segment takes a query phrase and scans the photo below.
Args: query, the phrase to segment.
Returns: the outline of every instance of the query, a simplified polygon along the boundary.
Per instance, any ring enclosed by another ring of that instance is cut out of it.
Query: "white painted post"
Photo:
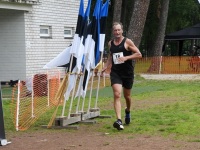
[[[20,130],[18,129],[19,125],[19,112],[20,98],[20,88],[21,84],[20,86],[21,83],[19,79],[18,82],[18,91],[17,102],[16,115],[16,131]]]
[[[48,85],[47,92],[48,90],[47,99],[47,106],[49,106],[50,102],[50,94],[49,90],[50,90],[49,78],[48,71],[47,72],[47,87]]]
[[[34,85],[33,80],[34,80],[34,76],[32,76],[32,92],[31,97],[32,95],[31,99],[32,97],[31,102],[32,102],[31,105],[31,115],[33,119],[34,116],[34,87],[33,89]]]

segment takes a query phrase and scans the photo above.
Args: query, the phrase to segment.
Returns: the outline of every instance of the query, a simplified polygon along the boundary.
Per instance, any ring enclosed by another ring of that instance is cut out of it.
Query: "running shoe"
[[[123,130],[124,128],[122,124],[122,122],[119,118],[115,123],[114,121],[113,127],[118,129],[119,130]]]
[[[125,123],[128,124],[130,123],[130,111],[127,111],[127,109],[125,109]]]

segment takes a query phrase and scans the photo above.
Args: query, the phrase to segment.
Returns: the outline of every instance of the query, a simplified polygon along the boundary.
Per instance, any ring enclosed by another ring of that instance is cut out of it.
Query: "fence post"
[[[162,66],[162,56],[160,56],[159,61],[160,62],[159,65],[159,74],[161,74]]]
[[[2,146],[7,145],[8,142],[7,141],[5,138],[5,134],[4,123],[3,113],[2,98],[1,85],[1,81],[0,84],[0,145]]]
[[[20,97],[21,89],[20,91],[21,87],[21,82],[22,81],[18,80],[18,88],[17,92],[18,90],[17,98],[17,102],[16,115],[16,126],[15,124],[16,128],[16,131],[20,130],[19,129],[19,108],[20,104],[19,106],[20,102]],[[33,114],[33,108],[32,110],[32,116]]]

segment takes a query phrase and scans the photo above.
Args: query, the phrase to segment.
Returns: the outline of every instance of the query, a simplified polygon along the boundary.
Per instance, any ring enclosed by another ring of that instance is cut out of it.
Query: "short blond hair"
[[[114,26],[119,25],[120,25],[122,30],[123,30],[123,26],[121,22],[114,22],[112,27],[114,28]]]

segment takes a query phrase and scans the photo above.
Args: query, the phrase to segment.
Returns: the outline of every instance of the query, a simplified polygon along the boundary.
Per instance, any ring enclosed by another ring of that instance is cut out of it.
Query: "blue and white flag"
[[[77,58],[77,62],[80,57],[79,55],[79,51],[78,51],[80,46],[81,40],[82,32],[84,21],[84,0],[80,0],[80,4],[79,9],[78,18],[77,22],[76,29],[74,37],[70,51],[71,55]],[[75,89],[76,81],[76,77],[77,77],[75,73],[79,73],[80,69],[78,67],[76,62],[76,67],[75,67],[71,70],[69,71],[72,72],[69,76],[68,80],[69,82],[67,83],[69,83],[67,87],[67,89],[64,95],[65,100],[68,100],[71,92],[74,87]]]
[[[87,31],[89,19],[90,10],[91,4],[91,0],[88,0],[88,4],[85,12],[84,14],[83,5],[83,0],[80,1],[80,6],[78,18],[76,30],[75,38],[72,45],[71,53],[75,56],[77,60],[76,61],[76,66],[72,72],[73,73],[80,73],[84,55],[85,41],[88,33]],[[73,88],[75,88],[77,76],[76,74],[71,74],[69,78],[69,84],[67,90],[65,94],[65,100],[68,100],[70,93]]]
[[[49,62],[42,68],[46,69],[55,68],[61,66],[65,66],[63,65],[69,64],[70,60],[70,56],[71,56],[70,52],[71,46],[69,46],[53,59]]]
[[[78,54],[79,45],[80,45],[81,36],[82,28],[84,17],[84,1],[82,0],[80,0],[80,4],[78,16],[77,22],[76,29],[74,37],[72,44],[72,49],[71,47],[70,53],[74,55],[76,58]]]
[[[83,64],[83,60],[84,54],[85,44],[88,33],[87,30],[88,30],[89,16],[90,14],[91,0],[88,0],[88,5],[84,15],[84,17],[82,21],[82,25],[80,34],[78,35],[82,36],[79,38],[81,38],[80,43],[78,50],[77,61],[77,65],[78,69],[81,69],[81,64]]]
[[[106,24],[106,20],[108,15],[109,1],[110,0],[107,0],[103,5],[101,9],[100,18],[100,40],[99,49],[101,53],[104,51],[105,36]]]
[[[86,49],[85,51],[86,47],[85,46],[87,37],[88,37],[89,20],[90,10],[91,4],[91,0],[88,0],[88,4],[87,8],[85,12],[84,21],[82,33],[81,42],[79,49],[79,60],[77,62],[78,65],[76,66],[79,66],[79,69],[82,65],[82,71],[84,71],[85,63],[85,59],[86,51],[85,53]],[[74,97],[76,97],[82,93],[81,90],[82,88],[83,76],[81,76],[79,83],[78,89],[76,93],[76,96]]]
[[[106,1],[102,7],[102,2],[101,0],[97,0],[95,7],[94,13],[93,14],[93,18],[91,23],[89,26],[89,34],[86,40],[86,44],[85,45],[87,51],[85,67],[86,69],[84,78],[83,83],[83,91],[82,96],[85,97],[88,83],[91,76],[92,75],[91,70],[91,69],[95,69],[96,66],[99,62],[101,58],[100,57],[100,53],[103,53],[104,48],[105,38],[106,20],[108,15],[109,1],[109,0]]]
[[[88,27],[88,37],[87,37],[85,46],[86,48],[86,52],[85,71],[83,83],[83,91],[82,96],[85,97],[88,83],[91,76],[91,69],[94,69],[99,60],[98,61],[100,54],[99,48],[100,30],[100,15],[102,3],[101,0],[97,0],[93,14],[93,17],[91,22]]]
[[[85,68],[85,73],[81,89],[83,91],[81,95],[84,97],[86,93],[86,89],[88,84],[88,82],[91,76],[91,69],[94,69],[100,60],[100,53],[102,53],[104,49],[105,36],[106,20],[108,13],[109,0],[107,0],[103,5],[101,0],[97,0],[93,14],[92,20],[90,23],[89,17],[91,4],[91,0],[88,0],[88,5],[84,14],[84,0],[80,0],[80,4],[77,22],[75,34],[71,46],[68,47],[55,58],[45,65],[44,68],[64,67],[68,67],[68,71],[66,72],[70,72],[69,81],[69,82],[65,95],[65,100],[68,100],[70,93],[73,88],[75,88],[76,76],[75,72],[76,73],[80,73],[81,67],[83,64]],[[72,66],[70,71],[70,66]],[[71,65],[69,64],[72,63]]]

